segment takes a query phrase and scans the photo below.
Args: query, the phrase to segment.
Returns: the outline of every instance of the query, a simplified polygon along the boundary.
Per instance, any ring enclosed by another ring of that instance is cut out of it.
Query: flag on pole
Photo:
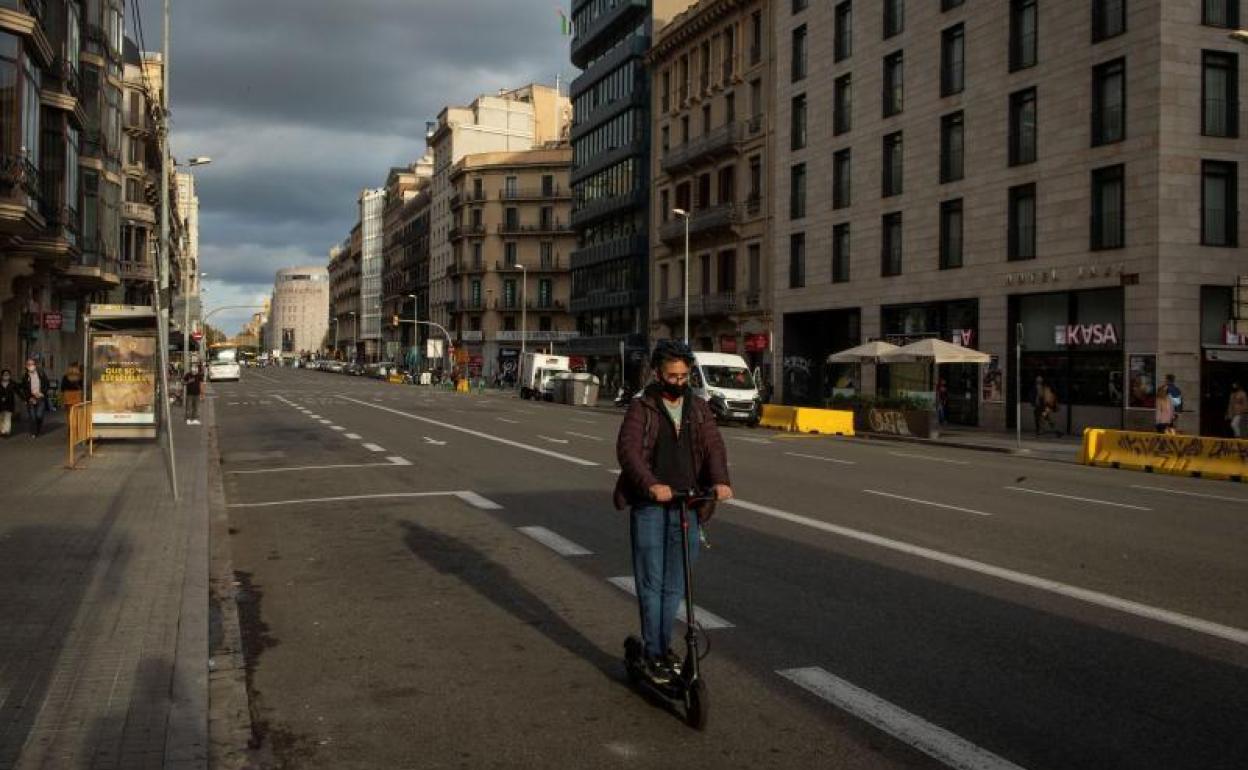
[[[556,11],[560,19],[560,31],[562,36],[572,36],[573,32],[573,25],[571,21],[562,9],[556,7]]]

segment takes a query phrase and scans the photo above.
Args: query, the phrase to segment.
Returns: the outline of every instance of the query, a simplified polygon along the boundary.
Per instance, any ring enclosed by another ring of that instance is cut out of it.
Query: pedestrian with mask
[[[669,683],[678,673],[681,661],[670,649],[672,626],[685,591],[679,507],[670,504],[675,493],[698,489],[715,498],[697,507],[688,522],[691,559],[696,555],[700,529],[713,515],[715,502],[732,498],[725,446],[709,406],[690,392],[689,380],[694,355],[686,344],[670,340],[659,340],[650,361],[657,380],[630,402],[617,438],[617,456],[622,470],[613,493],[616,509],[629,508],[634,579],[639,603],[645,674],[658,684]]]
[[[1245,438],[1248,433],[1248,395],[1237,381],[1231,385],[1231,392],[1228,402],[1226,417],[1229,423],[1231,434],[1236,438]]]
[[[2,369],[0,373],[0,437],[7,438],[11,435],[13,414],[16,410],[16,405],[19,398],[19,390],[17,385],[13,380],[10,369]]]
[[[25,365],[25,372],[18,388],[25,403],[31,438],[37,438],[41,433],[48,402],[48,393],[50,381],[45,371],[38,367],[34,358],[27,358]]]
[[[200,364],[196,363],[192,365],[183,376],[183,397],[186,421],[186,425],[200,425],[199,414],[199,408],[202,397],[202,382],[203,378]]]

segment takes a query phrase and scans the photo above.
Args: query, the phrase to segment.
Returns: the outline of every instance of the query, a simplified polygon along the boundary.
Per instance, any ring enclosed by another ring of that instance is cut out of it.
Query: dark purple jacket
[[[658,385],[651,385],[629,403],[617,440],[617,456],[621,470],[614,492],[614,503],[617,510],[653,502],[648,489],[659,482],[652,470],[655,448],[663,420],[669,419],[662,404]],[[689,394],[685,401],[685,409],[691,410],[689,417],[693,440],[694,472],[699,486],[708,489],[717,484],[730,485],[725,446],[711,409],[701,398]],[[698,511],[702,519],[708,519],[714,506],[711,502]]]

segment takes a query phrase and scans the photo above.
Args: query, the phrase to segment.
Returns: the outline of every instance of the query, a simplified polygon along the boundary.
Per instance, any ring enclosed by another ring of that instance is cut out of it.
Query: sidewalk
[[[181,503],[172,502],[164,453],[157,441],[97,442],[96,455],[81,462],[79,470],[65,470],[66,440],[63,411],[50,415],[42,437],[33,441],[22,432],[0,443],[4,504],[0,515],[0,705],[0,768],[205,768],[207,764],[207,427],[185,427],[174,412]]]
[[[1082,442],[1081,436],[1072,436],[1037,438],[1025,432],[1020,444],[1013,433],[1002,433],[973,428],[959,427],[942,427],[939,438],[933,439],[866,432],[857,434],[860,439],[905,442],[1020,455],[1055,461],[1077,463]]]

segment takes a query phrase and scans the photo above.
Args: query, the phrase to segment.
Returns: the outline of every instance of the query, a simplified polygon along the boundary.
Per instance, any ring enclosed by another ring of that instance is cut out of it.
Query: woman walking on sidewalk
[[[183,398],[185,409],[186,425],[200,425],[199,414],[199,403],[202,397],[202,376],[200,364],[193,364],[183,377]]]
[[[26,405],[31,438],[37,438],[41,433],[43,421],[47,408],[47,401],[50,382],[45,371],[39,368],[33,358],[28,358],[25,364],[26,370],[20,385],[20,391]]]
[[[0,373],[0,437],[6,438],[10,436],[12,427],[12,419],[18,398],[18,389],[9,369],[2,369]]]

